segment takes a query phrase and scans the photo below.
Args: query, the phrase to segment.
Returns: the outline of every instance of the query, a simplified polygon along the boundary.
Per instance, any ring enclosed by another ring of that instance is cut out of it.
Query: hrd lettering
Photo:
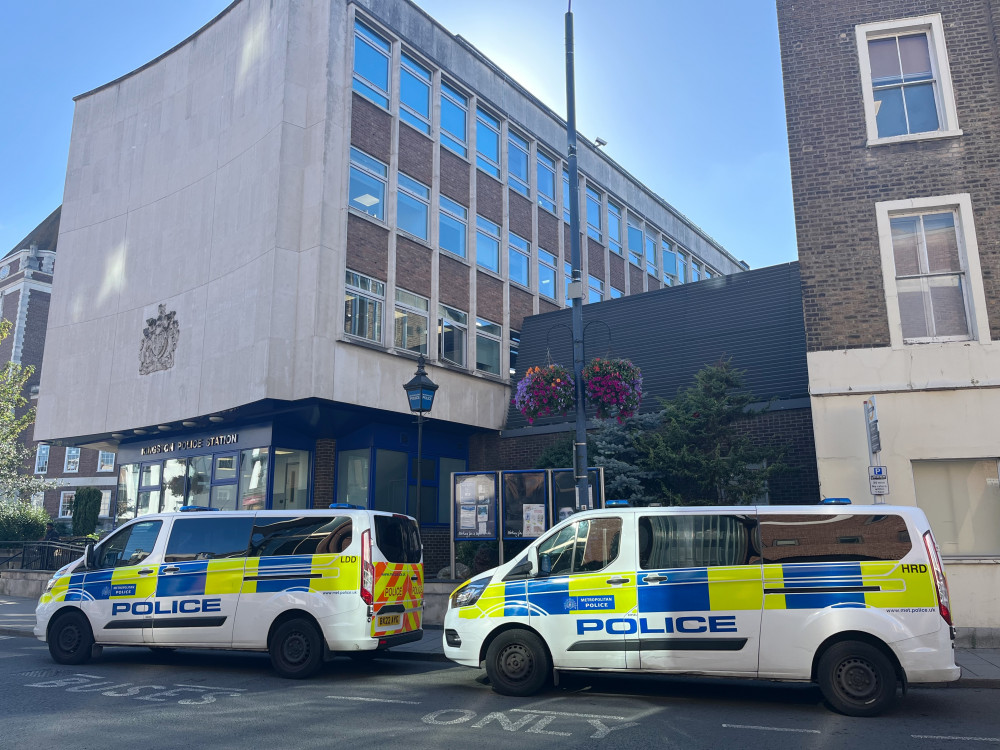
[[[665,617],[662,622],[657,618],[637,618],[583,619],[577,620],[577,633],[582,636],[587,633],[604,631],[614,635],[625,635],[638,633],[649,634],[676,633],[737,632],[735,616],[683,616],[675,618]]]
[[[900,567],[901,572],[906,573],[926,573],[928,570],[927,565],[923,564],[902,564]]]
[[[161,601],[113,602],[112,607],[112,616],[127,613],[138,616],[157,614],[183,614],[217,612],[221,612],[221,599],[189,599],[185,600],[175,600],[171,602]]]

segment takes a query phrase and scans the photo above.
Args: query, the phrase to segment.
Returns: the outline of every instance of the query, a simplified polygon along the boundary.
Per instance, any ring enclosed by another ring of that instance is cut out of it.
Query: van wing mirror
[[[96,555],[94,546],[92,543],[88,543],[85,547],[84,554],[84,564],[87,569],[92,569],[96,568]]]
[[[538,570],[540,575],[544,576],[548,576],[551,574],[552,566],[551,554],[545,553],[538,556]]]

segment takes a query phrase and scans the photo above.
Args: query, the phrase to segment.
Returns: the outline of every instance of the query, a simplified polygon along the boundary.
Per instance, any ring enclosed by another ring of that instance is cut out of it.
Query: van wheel
[[[493,690],[500,694],[514,696],[529,696],[539,691],[547,681],[551,668],[550,659],[540,638],[529,631],[517,629],[503,632],[494,639],[487,651],[485,665]]]
[[[269,652],[273,668],[280,677],[291,679],[301,679],[309,677],[316,673],[322,665],[323,659],[321,637],[314,624],[305,618],[295,618],[282,623],[273,632],[269,646]]]
[[[881,650],[867,643],[856,641],[846,641],[832,645],[823,653],[818,666],[818,682],[824,697],[834,710],[845,715],[863,717],[876,716],[891,707],[895,700],[897,683],[895,671],[891,662]]]
[[[47,640],[50,654],[54,661],[61,664],[78,665],[87,662],[91,657],[94,638],[89,622],[85,616],[78,612],[68,612],[59,616],[49,629]]]

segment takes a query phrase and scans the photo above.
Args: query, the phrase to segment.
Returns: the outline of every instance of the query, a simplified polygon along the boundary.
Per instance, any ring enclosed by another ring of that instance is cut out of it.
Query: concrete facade
[[[1000,628],[1000,560],[1000,480],[995,466],[1000,450],[994,423],[1000,408],[1000,190],[995,177],[1000,157],[1000,69],[995,29],[1000,6],[976,0],[878,0],[866,3],[777,0],[778,11],[814,426],[820,486],[824,495],[869,498],[868,464],[884,466],[889,478],[888,503],[921,505],[932,522],[949,574],[956,625],[984,632]],[[933,215],[954,217],[948,247],[956,247],[960,265],[947,270],[959,283],[962,305],[955,311],[964,328],[947,319],[944,299],[925,295],[945,334],[913,335],[912,285],[898,219]],[[937,126],[907,125],[908,133],[897,133],[875,114],[894,105],[894,78],[872,68],[881,44],[928,44],[928,69],[917,76],[932,94]],[[882,451],[872,456],[867,442],[864,401],[875,396]],[[972,466],[985,467],[986,477],[973,480]],[[964,484],[948,472],[971,472]],[[874,81],[884,87],[877,97],[872,93]]]

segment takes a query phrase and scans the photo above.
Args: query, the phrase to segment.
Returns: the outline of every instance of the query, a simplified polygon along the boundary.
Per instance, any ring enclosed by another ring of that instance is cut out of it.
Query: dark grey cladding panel
[[[632,359],[643,371],[644,393],[642,412],[658,408],[658,398],[670,398],[692,383],[694,375],[704,366],[729,357],[735,366],[745,371],[746,386],[759,400],[800,398],[809,396],[799,266],[793,262],[584,306],[585,360],[607,356]],[[567,309],[527,318],[522,329],[517,372],[518,379],[528,367],[552,361],[572,367],[571,311]],[[523,416],[511,404],[507,424],[508,430],[526,426]],[[535,424],[565,421],[561,419],[546,419]]]

